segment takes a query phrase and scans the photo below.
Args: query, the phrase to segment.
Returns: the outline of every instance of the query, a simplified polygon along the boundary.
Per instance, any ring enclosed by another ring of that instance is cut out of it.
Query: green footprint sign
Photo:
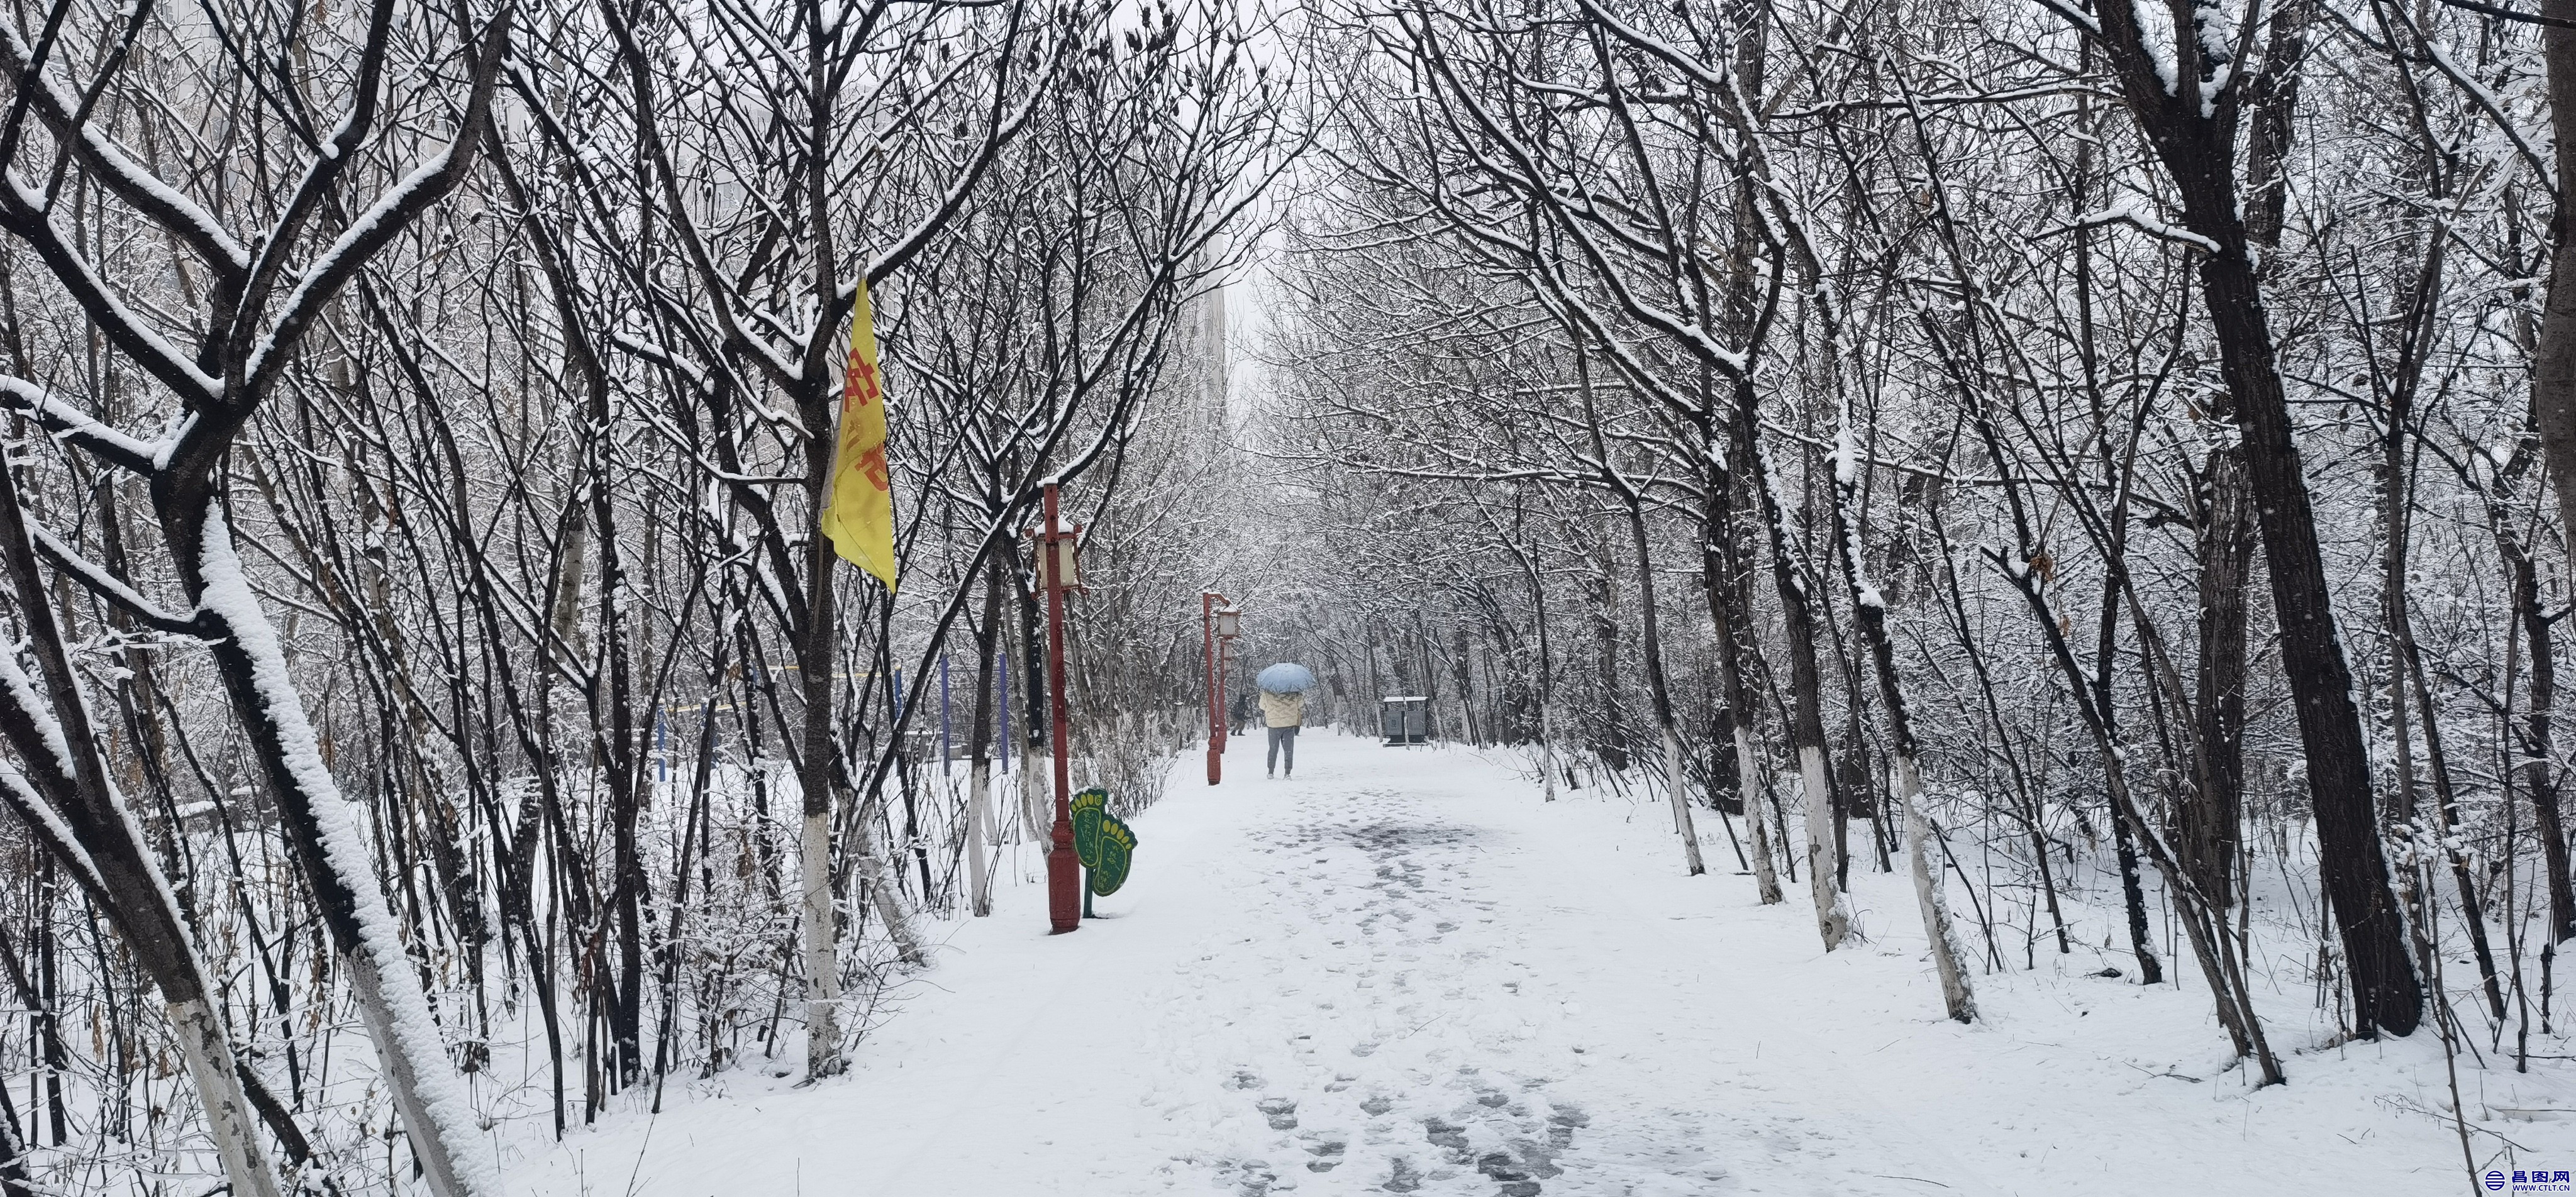
[[[1138,839],[1130,827],[1106,810],[1109,796],[1105,790],[1094,786],[1071,797],[1069,804],[1076,854],[1088,875],[1085,902],[1087,916],[1090,897],[1113,895],[1128,877]]]
[[[1131,829],[1120,820],[1104,814],[1099,836],[1097,862],[1090,867],[1090,893],[1106,897],[1116,892],[1129,874],[1137,838]]]
[[[1093,787],[1073,795],[1068,805],[1074,833],[1074,847],[1081,864],[1087,869],[1096,868],[1099,857],[1100,835],[1103,823],[1109,817],[1106,811],[1108,796],[1104,789]]]

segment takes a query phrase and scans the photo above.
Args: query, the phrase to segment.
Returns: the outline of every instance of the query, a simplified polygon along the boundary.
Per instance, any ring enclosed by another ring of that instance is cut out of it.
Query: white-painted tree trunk
[[[892,879],[887,873],[884,860],[869,850],[863,840],[850,855],[854,866],[869,888],[870,901],[889,936],[896,944],[900,960],[917,965],[927,962],[926,954],[918,937],[910,926],[908,915],[896,894]]]
[[[1921,782],[1917,763],[1909,754],[1896,754],[1896,797],[1902,808],[1905,838],[1914,884],[1932,955],[1939,976],[1948,1016],[1963,1023],[1974,1022],[1975,1012],[1971,984],[1962,967],[1939,872],[1929,859],[1929,829],[1920,807]]]
[[[1973,997],[1961,965],[1938,870],[1930,863],[1926,841],[1931,837],[1919,803],[1922,786],[1910,713],[1896,667],[1884,596],[1866,579],[1859,535],[1861,456],[1847,401],[1838,410],[1833,519],[1837,557],[1850,590],[1855,625],[1868,647],[1879,683],[1883,719],[1887,720],[1896,775],[1893,798],[1901,807],[1906,848],[1929,944],[1939,975],[1948,1016],[1963,1023],[1975,1020]]]
[[[580,621],[587,563],[590,526],[584,518],[570,518],[565,522],[558,552],[556,582],[549,622],[557,642],[547,654],[559,662],[568,676],[579,677],[590,654]],[[578,492],[568,499],[576,511],[587,506],[587,499]]]
[[[986,759],[978,757],[971,767],[967,798],[968,806],[967,833],[965,851],[970,870],[969,908],[974,917],[988,917],[991,912],[988,858],[990,833],[988,829],[990,792],[990,766]]]
[[[1813,745],[1800,747],[1800,757],[1807,838],[1806,856],[1820,934],[1828,952],[1840,946],[1850,933],[1850,919],[1835,881],[1835,859],[1831,803],[1827,782],[1824,750]]]
[[[206,1112],[209,1136],[215,1145],[232,1193],[241,1197],[277,1197],[281,1190],[261,1139],[262,1128],[238,1075],[237,1063],[224,1030],[206,1000],[194,999],[165,1006],[184,1060]]]
[[[838,1073],[844,1066],[840,1051],[839,999],[835,937],[837,919],[830,882],[830,820],[828,811],[804,815],[800,839],[800,899],[803,965],[806,973],[807,1075],[809,1080]]]
[[[1025,749],[1017,773],[1017,788],[1025,842],[1036,844],[1048,844],[1051,831],[1042,788],[1040,770],[1032,766],[1033,751]]]
[[[1764,904],[1777,904],[1785,901],[1771,844],[1767,789],[1760,782],[1759,760],[1750,729],[1740,714],[1733,727],[1734,745],[1739,771],[1739,794],[1746,817],[1753,856],[1753,865],[1760,901]]]
[[[1661,731],[1667,790],[1678,832],[1684,843],[1689,874],[1696,877],[1705,871],[1700,847],[1687,797],[1688,792],[1682,745],[1675,729],[1668,724]]]

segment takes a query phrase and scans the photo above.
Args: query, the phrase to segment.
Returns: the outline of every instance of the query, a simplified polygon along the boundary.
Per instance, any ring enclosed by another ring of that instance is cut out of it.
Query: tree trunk
[[[833,761],[839,750],[832,733],[835,620],[834,554],[828,538],[813,529],[807,536],[807,594],[798,655],[803,707],[798,768],[802,799],[799,864],[801,952],[806,981],[807,1081],[839,1074],[846,1066],[840,1043],[837,924],[831,873]],[[818,432],[807,440],[810,509],[819,520],[827,496],[832,438]]]
[[[2556,492],[2563,531],[2576,535],[2576,229],[2570,229],[2570,204],[2562,198],[2552,213],[2547,296],[2532,364],[2530,405],[2532,424],[2540,442],[2550,488]],[[2549,747],[2554,686],[2547,618],[2540,616],[2536,582],[2523,620],[2531,649],[2531,703],[2524,746],[2536,813],[2544,831],[2544,854],[2549,868],[2553,935],[2558,942],[2576,938],[2576,893],[2571,893],[2567,834],[2562,822]],[[2576,0],[2543,0],[2539,11],[2551,23],[2541,31],[2552,127],[2560,131],[2576,129],[2576,27]],[[2555,153],[2559,179],[2576,179],[2576,135],[2556,138]],[[2534,572],[2526,552],[2516,566],[2517,573]]]
[[[2570,204],[2562,197],[2552,217],[2548,289],[2531,376],[2532,422],[2541,442],[2551,488],[2557,493],[2562,527],[2576,533],[2576,229],[2570,229]],[[2540,9],[2543,20],[2552,21],[2541,32],[2552,128],[2576,131],[2576,27],[2576,0],[2543,0]],[[2576,180],[2576,136],[2558,136],[2555,151],[2558,178]]]
[[[1703,541],[1703,580],[1718,648],[1719,677],[1725,709],[1721,724],[1730,741],[1718,750],[1733,753],[1735,785],[1746,821],[1759,900],[1766,905],[1785,901],[1773,852],[1766,789],[1761,783],[1761,767],[1753,735],[1754,703],[1744,672],[1738,603],[1733,481],[1726,472],[1714,469],[1708,481]],[[1712,463],[1722,460],[1712,453]]]
[[[2091,683],[2094,690],[2094,705],[2107,729],[2116,737],[2118,730],[2112,672],[2116,658],[2120,588],[2124,581],[2121,561],[2126,551],[2126,483],[2113,511],[2105,553],[2114,564],[2104,584]],[[2155,949],[2142,881],[2138,851],[2127,822],[2113,811],[2112,830],[2129,935],[2143,985],[2161,984],[2165,970]]]
[[[2114,6],[2101,12],[2096,33],[2112,58],[2125,101],[2176,186],[2185,228],[2207,243],[2198,263],[2202,294],[2222,360],[2222,378],[2236,409],[2272,587],[2283,661],[2299,722],[2320,848],[2322,880],[2339,925],[2355,1001],[2355,1033],[2409,1034],[2420,1022],[2424,997],[2409,956],[2376,819],[2365,736],[2335,622],[2311,498],[2304,478],[2237,187],[2234,128],[2239,96],[2225,94],[2227,83],[2196,68],[2177,81],[2130,8]],[[2576,72],[2553,71],[2553,91],[2576,87]]]
[[[2239,404],[2247,461],[2271,579],[2283,660],[2297,710],[2319,840],[2321,877],[2335,909],[2353,989],[2356,1034],[2410,1034],[2420,1022],[2423,998],[2401,931],[2403,916],[2395,897],[2377,823],[2365,743],[2351,678],[2336,627],[2315,521],[2256,283],[2240,237],[2234,248],[2206,258],[2201,267],[2206,300],[2221,345],[2227,384]]]
[[[1609,457],[1593,396],[1587,360],[1578,347],[1576,363],[1585,414],[1590,425],[1598,467],[1624,504],[1640,571],[1638,594],[1641,611],[1642,653],[1659,730],[1664,779],[1677,833],[1683,841],[1688,875],[1697,876],[1706,872],[1688,798],[1689,778],[1663,658],[1649,530],[1643,512],[1643,497],[1618,471]]]
[[[1522,554],[1521,559],[1531,588],[1537,659],[1535,699],[1545,800],[1553,803],[1558,795],[1557,726],[1554,715],[1554,678],[1552,650],[1544,577],[1534,559]]]
[[[610,806],[612,865],[610,907],[617,947],[616,971],[610,1006],[616,1086],[632,1084],[642,1073],[643,906],[647,884],[637,835],[644,801],[632,700],[634,642],[628,632],[623,607],[629,600],[609,470],[611,413],[605,386],[592,389],[586,485],[589,491],[599,559],[598,615],[606,677],[591,677],[594,718],[604,704],[608,727],[593,733],[601,736],[599,765],[606,772]]]
[[[1001,595],[1005,582],[1005,562],[997,554],[987,567],[982,616],[973,636],[977,654],[975,707],[971,720],[970,776],[967,791],[968,813],[968,840],[965,849],[972,866],[970,908],[974,917],[987,917],[991,914],[990,853],[999,836],[988,824],[990,820],[992,745],[994,736],[996,652],[1000,639]]]
[[[1629,759],[1620,669],[1621,641],[1618,611],[1617,577],[1605,547],[1599,554],[1585,553],[1592,568],[1584,578],[1589,593],[1595,645],[1594,666],[1600,690],[1601,723],[1592,729],[1590,747],[1598,764],[1617,774],[1626,771]]]
[[[2197,681],[2195,782],[2178,813],[2178,853],[2207,901],[2217,910],[2231,907],[2235,891],[2235,865],[2242,848],[2243,743],[2247,668],[2246,603],[2255,528],[2242,451],[2234,445],[2222,445],[2209,453],[2205,475],[2204,518],[2198,544],[2199,662]]]
[[[1040,749],[1046,746],[1049,729],[1047,718],[1046,657],[1042,642],[1044,624],[1035,590],[1022,584],[1015,564],[1009,575],[1018,613],[1016,624],[1023,655],[1023,695],[1022,748],[1017,776],[1019,800],[1024,832],[1029,843],[1048,844],[1051,828],[1046,772],[1039,765]],[[1016,540],[1010,544],[1009,560],[1017,562]]]
[[[2491,511],[2491,519],[2508,564],[2514,609],[2528,644],[2529,694],[2519,749],[2526,785],[2531,794],[2542,850],[2550,908],[2549,940],[2556,943],[2576,938],[2576,885],[2572,885],[2567,834],[2563,823],[2556,782],[2552,725],[2555,696],[2553,619],[2542,605],[2536,565],[2499,512]]]
[[[869,902],[897,949],[898,958],[907,964],[923,964],[927,958],[923,945],[912,929],[882,857],[875,853],[866,827],[875,815],[874,804],[869,802],[854,821],[851,831],[852,844],[847,854],[849,869],[866,889]]]
[[[1792,700],[1789,738],[1798,758],[1804,790],[1808,875],[1820,936],[1829,952],[1850,936],[1850,918],[1835,880],[1835,836],[1826,735],[1821,714],[1821,679],[1815,642],[1815,619],[1803,574],[1803,562],[1791,536],[1771,465],[1759,441],[1759,423],[1751,378],[1739,377],[1734,388],[1733,449],[1739,469],[1749,469],[1769,535],[1773,577],[1783,609],[1783,624],[1790,651]]]
[[[1894,646],[1887,627],[1885,599],[1862,571],[1857,518],[1859,461],[1847,403],[1841,414],[1841,439],[1835,459],[1832,514],[1835,546],[1851,596],[1854,618],[1874,666],[1896,779],[1894,799],[1902,808],[1902,833],[1919,907],[1949,1017],[1964,1024],[1975,1021],[1973,996],[1955,939],[1939,873],[1931,863],[1925,845],[1930,835],[1920,808],[1921,780],[1910,714],[1895,661]]]

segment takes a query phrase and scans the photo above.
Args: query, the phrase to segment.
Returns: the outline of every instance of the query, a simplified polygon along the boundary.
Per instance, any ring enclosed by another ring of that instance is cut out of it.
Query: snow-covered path
[[[1759,908],[1713,819],[1701,830],[1719,874],[1686,879],[1661,804],[1587,794],[1550,805],[1500,763],[1457,750],[1391,749],[1310,733],[1294,781],[1261,779],[1254,744],[1238,743],[1224,787],[1185,786],[1140,819],[1136,878],[1076,935],[1044,936],[1042,889],[1006,878],[996,916],[949,928],[948,947],[859,1048],[852,1077],[809,1089],[753,1072],[674,1092],[665,1114],[624,1113],[515,1169],[511,1191],[709,1197],[1212,1193],[1566,1195],[1815,1194],[2430,1193],[2458,1187],[2458,1148],[2430,1118],[2392,1112],[2386,1097],[2430,1106],[2432,1092],[2386,1092],[2390,1080],[2439,1075],[2430,1042],[2296,1056],[2292,1086],[2247,1094],[2195,994],[2095,977],[2097,957],[1987,987],[1985,1025],[1943,1022],[1904,890],[1890,878],[1857,894],[1868,945],[1825,956],[1797,906]]]

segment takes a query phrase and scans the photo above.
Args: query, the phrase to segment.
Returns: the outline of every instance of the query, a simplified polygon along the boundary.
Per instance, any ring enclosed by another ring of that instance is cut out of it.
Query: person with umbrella
[[[1268,731],[1268,769],[1271,776],[1293,776],[1295,738],[1302,723],[1305,692],[1315,685],[1313,672],[1302,665],[1280,662],[1261,670],[1256,678],[1264,721]]]

